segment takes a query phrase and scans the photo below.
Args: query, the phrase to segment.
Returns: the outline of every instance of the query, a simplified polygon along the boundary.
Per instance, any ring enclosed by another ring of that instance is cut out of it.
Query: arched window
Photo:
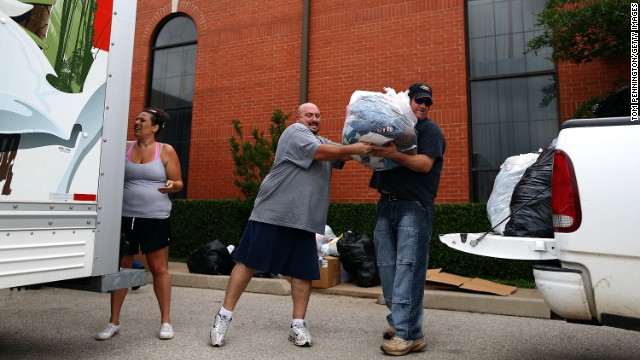
[[[161,141],[171,144],[175,148],[180,160],[184,188],[180,193],[174,194],[173,198],[185,198],[188,184],[189,151],[195,75],[195,65],[197,41],[197,29],[192,19],[184,15],[178,15],[170,18],[159,27],[153,44],[151,58],[151,76],[148,105],[163,108],[171,117],[171,122],[167,123],[161,135]]]

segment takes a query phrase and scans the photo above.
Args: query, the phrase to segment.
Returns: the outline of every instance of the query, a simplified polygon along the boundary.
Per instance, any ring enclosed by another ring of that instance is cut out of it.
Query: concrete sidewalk
[[[534,289],[524,289],[518,288],[516,292],[507,296],[503,296],[468,292],[459,290],[450,290],[434,289],[427,287],[425,294],[424,307],[434,309],[518,316],[540,318],[550,318],[552,313],[541,297],[538,291]],[[186,263],[169,262],[172,286],[202,288],[224,290],[227,284],[228,276],[195,274],[189,273]],[[368,288],[359,287],[352,283],[342,283],[336,286],[325,289],[313,289],[313,292],[327,294],[376,299],[379,304],[384,304],[381,287],[377,286]],[[245,291],[252,292],[286,296],[291,294],[289,281],[283,279],[253,278]],[[148,283],[152,282],[151,275],[148,273]]]

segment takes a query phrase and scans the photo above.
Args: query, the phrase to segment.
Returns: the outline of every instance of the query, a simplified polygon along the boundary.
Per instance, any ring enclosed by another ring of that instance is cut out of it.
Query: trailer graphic
[[[139,271],[119,271],[119,234],[124,166],[124,146],[126,138],[136,2],[125,0],[40,0],[32,4],[15,0],[0,0],[0,181],[0,288],[18,287],[33,284],[67,281],[58,285],[104,291],[146,282],[146,276]]]

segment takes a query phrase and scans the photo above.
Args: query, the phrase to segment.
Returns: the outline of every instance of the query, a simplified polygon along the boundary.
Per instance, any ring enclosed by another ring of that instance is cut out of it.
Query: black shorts
[[[121,232],[129,242],[129,247],[126,255],[136,255],[139,251],[144,254],[150,253],[169,246],[170,242],[170,222],[169,218],[163,219],[135,218],[123,216],[121,222]]]
[[[245,229],[244,233],[234,254],[235,259],[250,268],[264,272],[283,275],[305,280],[316,280],[320,278],[318,259],[317,246],[314,233],[308,231],[253,221],[249,221]]]

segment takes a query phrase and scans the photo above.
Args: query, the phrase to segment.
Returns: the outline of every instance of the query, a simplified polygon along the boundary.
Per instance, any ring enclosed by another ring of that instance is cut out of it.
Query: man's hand
[[[344,160],[352,155],[358,155],[362,156],[370,153],[373,146],[372,144],[364,142],[357,142],[357,143],[345,145],[325,144],[320,145],[314,157],[314,160],[328,161],[337,160]]]
[[[394,141],[391,141],[384,146],[377,146],[372,148],[371,152],[371,156],[382,157],[391,159],[415,172],[426,173],[430,171],[437,158],[421,154],[408,154],[398,151],[397,146]]]
[[[374,147],[371,143],[363,142],[357,142],[351,145],[349,145],[353,147],[353,151],[352,155],[359,155],[361,156],[366,155],[370,153]]]
[[[397,147],[397,146],[394,141],[389,142],[383,146],[376,146],[371,149],[371,155],[374,156],[378,157],[391,158],[394,154],[398,152]]]

